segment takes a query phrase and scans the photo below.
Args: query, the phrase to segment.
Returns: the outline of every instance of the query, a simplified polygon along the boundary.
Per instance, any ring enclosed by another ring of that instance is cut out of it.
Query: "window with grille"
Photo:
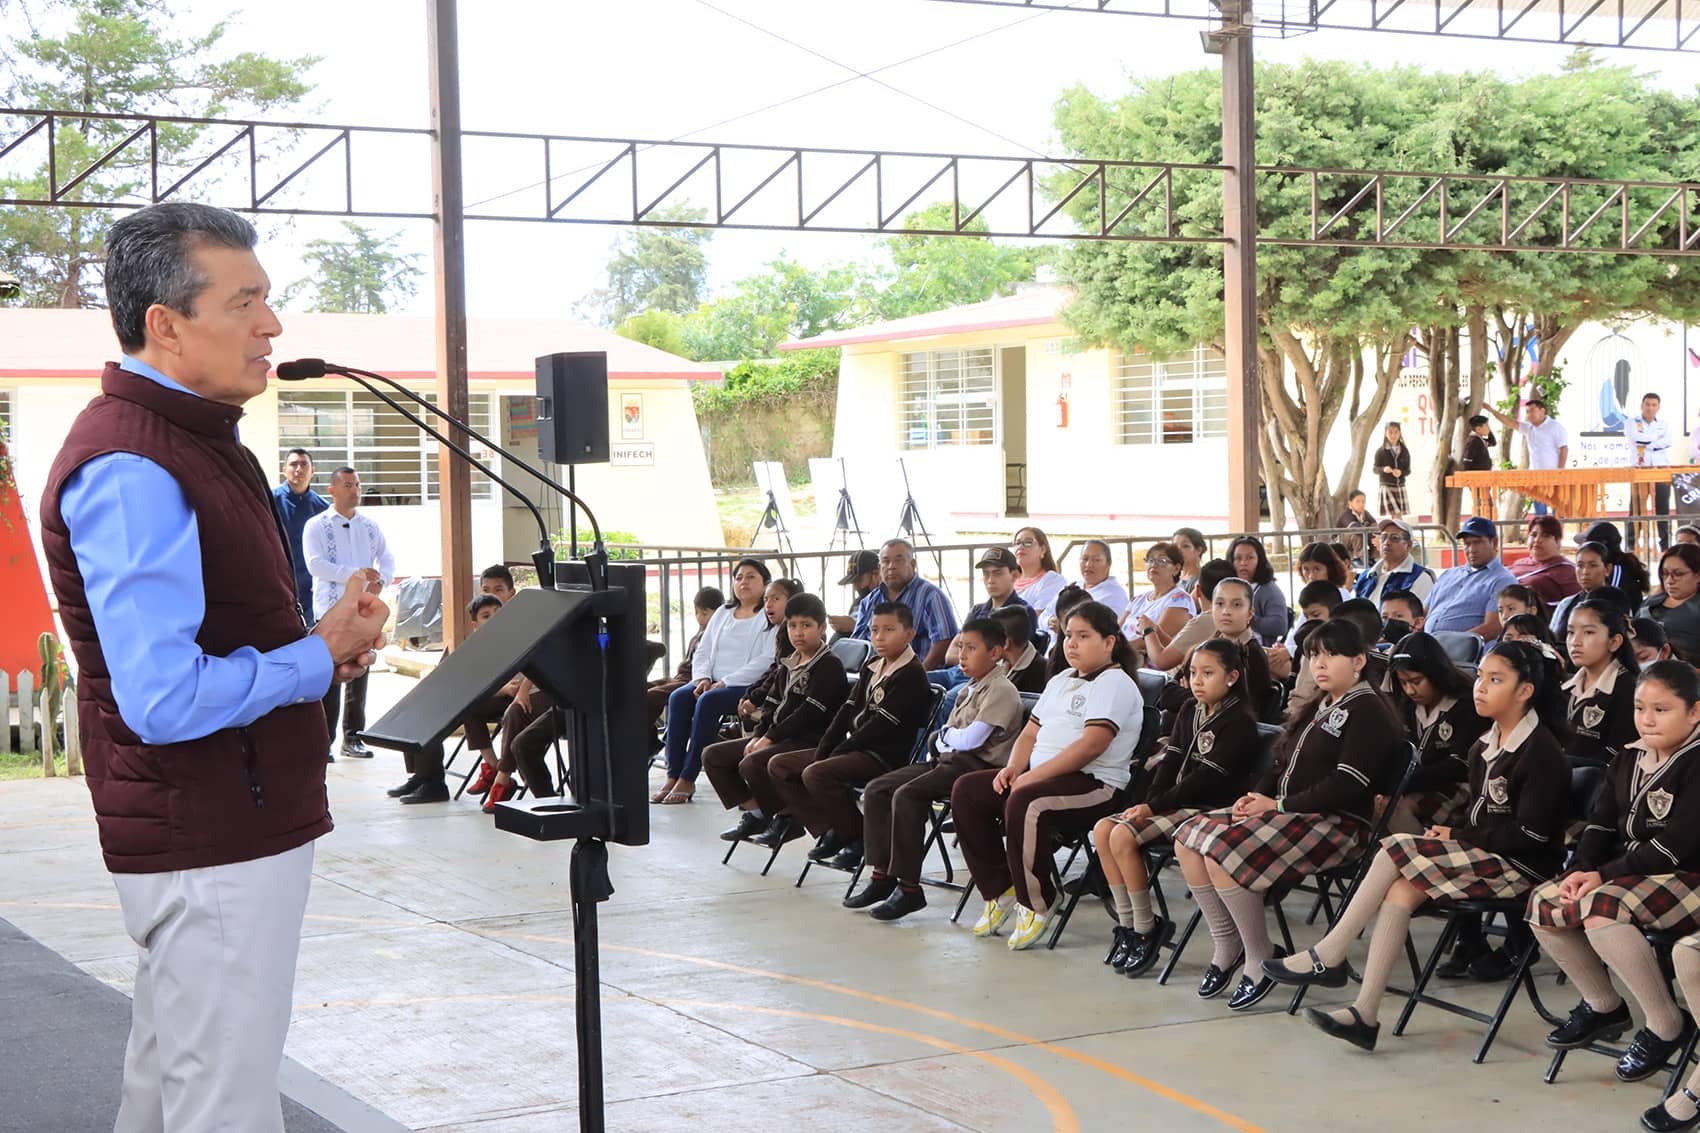
[[[994,347],[901,354],[899,444],[904,449],[924,449],[951,446],[996,444],[997,383]]]
[[[12,393],[8,390],[0,390],[0,439],[9,447],[13,438],[12,425]]]
[[[1226,360],[1212,348],[1201,345],[1176,355],[1158,357],[1144,351],[1118,358],[1113,377],[1113,416],[1116,444],[1185,444],[1200,440],[1227,436]]]
[[[376,398],[364,392],[289,391],[279,394],[279,466],[290,448],[305,448],[315,460],[316,488],[323,492],[333,471],[345,465],[356,469],[361,479],[363,506],[395,506],[417,504],[438,498],[438,443]],[[490,395],[470,396],[468,424],[487,435],[491,433]],[[470,491],[474,500],[492,499],[492,484],[484,474],[473,472]],[[467,447],[482,457],[481,446],[474,442]]]

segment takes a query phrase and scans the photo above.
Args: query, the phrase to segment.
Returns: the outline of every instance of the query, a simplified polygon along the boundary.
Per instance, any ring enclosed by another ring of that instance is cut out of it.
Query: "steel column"
[[[432,126],[432,167],[435,219],[434,238],[436,365],[436,403],[446,414],[464,421],[469,417],[466,304],[464,195],[462,172],[462,141],[456,0],[428,0]],[[473,574],[471,547],[470,470],[449,448],[439,445],[438,453],[444,646],[453,649],[468,632],[466,613]],[[472,442],[465,434],[446,426],[449,435],[464,445]]]
[[[1242,24],[1245,0],[1223,0],[1221,7],[1225,28],[1222,59],[1224,199],[1224,293],[1229,491],[1228,512],[1230,529],[1251,532],[1259,527],[1259,498],[1261,409],[1257,345],[1256,234],[1257,230],[1253,42],[1249,27]]]

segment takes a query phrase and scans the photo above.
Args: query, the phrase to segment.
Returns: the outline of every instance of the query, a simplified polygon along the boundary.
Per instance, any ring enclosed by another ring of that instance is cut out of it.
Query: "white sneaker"
[[[1015,895],[1013,887],[995,899],[986,901],[981,915],[973,927],[972,932],[974,936],[983,938],[996,936],[1015,906]]]
[[[1043,937],[1048,921],[1047,917],[1023,906],[1018,906],[1017,911],[1016,925],[1008,941],[1008,948],[1013,951],[1031,948]]]

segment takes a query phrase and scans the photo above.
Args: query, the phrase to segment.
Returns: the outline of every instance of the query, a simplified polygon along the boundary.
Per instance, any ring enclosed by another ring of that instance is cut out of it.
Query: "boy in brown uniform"
[[[872,908],[871,916],[882,921],[895,920],[927,905],[920,884],[927,819],[935,802],[948,798],[955,781],[964,773],[1003,767],[1026,717],[1019,694],[1002,665],[1007,649],[1006,633],[1000,620],[989,617],[967,621],[957,639],[958,663],[968,678],[944,727],[933,739],[933,759],[925,764],[911,764],[886,773],[869,784],[863,796],[866,861],[874,873],[863,890],[843,900],[845,908]],[[1017,610],[1025,632],[1026,613]],[[1027,652],[1036,652],[1024,641]]]
[[[851,694],[824,733],[815,751],[786,752],[769,761],[768,772],[790,820],[801,822],[818,840],[809,858],[853,870],[862,856],[862,816],[851,790],[909,762],[917,732],[927,724],[933,689],[911,646],[914,636],[913,616],[908,606],[884,601],[872,610],[870,636],[877,657],[864,671]],[[771,828],[757,841],[769,846],[790,835],[788,827],[775,838]]]

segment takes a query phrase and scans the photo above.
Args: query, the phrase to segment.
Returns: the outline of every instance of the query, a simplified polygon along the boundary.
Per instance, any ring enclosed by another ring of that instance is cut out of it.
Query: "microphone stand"
[[[466,433],[502,455],[541,482],[583,509],[593,529],[593,550],[584,557],[593,590],[606,590],[608,559],[598,521],[589,507],[577,494],[462,421],[449,414],[397,381],[387,376],[353,367],[326,362],[326,371],[340,373],[357,381],[362,377],[382,382],[417,404],[437,418]],[[531,505],[529,499],[503,483],[506,487]],[[546,539],[552,565],[553,559],[552,541]],[[376,390],[362,382],[363,387],[376,394]],[[576,545],[576,520],[572,534]],[[442,437],[427,428],[432,436]],[[531,507],[535,516],[538,509]],[[539,514],[538,522],[544,524]]]

